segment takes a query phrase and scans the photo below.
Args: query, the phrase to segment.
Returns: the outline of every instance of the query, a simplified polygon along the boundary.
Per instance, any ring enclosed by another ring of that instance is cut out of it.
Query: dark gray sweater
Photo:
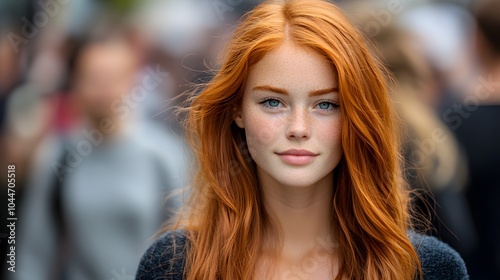
[[[143,256],[137,271],[136,280],[162,279],[173,280],[182,280],[186,253],[186,239],[185,231],[181,230],[168,232],[155,242],[146,252]],[[446,244],[433,237],[417,234],[413,232],[409,232],[410,239],[420,258],[425,280],[460,280],[469,279],[464,262],[458,253]]]

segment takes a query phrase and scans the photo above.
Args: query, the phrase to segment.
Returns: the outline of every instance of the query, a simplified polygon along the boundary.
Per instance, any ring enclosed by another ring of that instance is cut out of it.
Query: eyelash
[[[277,101],[281,104],[283,104],[284,103],[280,100],[276,98],[267,98],[269,99],[265,99],[258,103],[264,106],[265,108],[273,110],[278,108],[280,107],[276,107],[267,105],[269,101]],[[323,101],[319,101],[316,106],[323,103],[326,103],[330,105],[332,109],[321,109],[319,110],[328,111],[333,111],[337,109],[338,109],[339,105],[338,104],[331,101],[325,100],[321,100]]]
[[[277,101],[281,104],[282,104],[284,103],[280,100],[275,98],[269,98],[262,100],[259,104],[263,105],[266,108],[271,109],[275,109],[279,107],[269,106],[268,103],[270,101]]]

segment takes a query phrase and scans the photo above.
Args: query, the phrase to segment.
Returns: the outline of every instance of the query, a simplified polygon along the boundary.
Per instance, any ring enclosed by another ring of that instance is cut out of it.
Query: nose
[[[288,139],[306,139],[310,138],[311,133],[310,124],[310,120],[307,113],[305,109],[294,109],[290,114],[287,126],[286,135]]]

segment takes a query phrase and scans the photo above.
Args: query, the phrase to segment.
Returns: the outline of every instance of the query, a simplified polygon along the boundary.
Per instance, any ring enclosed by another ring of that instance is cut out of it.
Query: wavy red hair
[[[234,111],[241,103],[247,76],[252,66],[270,51],[275,49],[287,40],[316,52],[335,65],[338,76],[342,125],[342,138],[343,158],[334,171],[337,179],[334,187],[332,227],[340,244],[340,270],[336,279],[380,279],[389,280],[414,279],[420,267],[418,256],[407,236],[410,217],[408,208],[409,198],[401,172],[398,135],[385,77],[379,63],[369,51],[362,36],[337,7],[325,1],[314,0],[264,2],[246,15],[229,42],[220,69],[200,93],[190,97],[185,123],[187,139],[196,158],[196,171],[191,186],[190,197],[175,227],[188,229],[190,244],[186,268],[186,279],[232,279],[251,279],[263,240],[263,233],[273,225],[263,206],[255,171],[255,164],[247,151],[243,130],[237,127],[233,120]]]

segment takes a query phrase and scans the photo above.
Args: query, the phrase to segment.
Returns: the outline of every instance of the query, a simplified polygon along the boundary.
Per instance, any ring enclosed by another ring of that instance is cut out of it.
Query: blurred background
[[[15,273],[10,272],[12,253],[8,241],[12,231],[6,227],[0,228],[2,271],[1,279],[98,279],[120,280],[133,279],[139,259],[163,221],[172,216],[182,203],[176,194],[187,184],[190,161],[181,126],[172,109],[182,102],[181,94],[193,85],[209,81],[218,64],[221,50],[241,16],[261,1],[251,0],[0,0],[0,142],[1,182],[7,182],[7,165],[15,164]],[[347,0],[337,1],[363,33],[392,76],[391,92],[404,127],[405,174],[415,193],[414,211],[432,222],[426,233],[436,236],[456,249],[465,260],[472,279],[500,279],[500,110],[500,1]],[[0,218],[7,225],[9,196],[7,184],[2,183]]]

